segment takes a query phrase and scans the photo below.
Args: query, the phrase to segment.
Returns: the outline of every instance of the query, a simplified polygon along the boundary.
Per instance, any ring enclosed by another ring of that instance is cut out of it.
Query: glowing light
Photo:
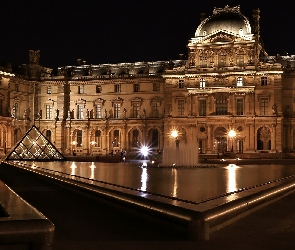
[[[178,137],[178,131],[176,130],[172,130],[171,133],[171,137],[175,138],[174,139]]]
[[[141,181],[142,185],[141,187],[141,191],[146,191],[147,189],[147,181],[148,179],[147,168],[142,168]],[[144,166],[144,163],[143,164]]]
[[[236,137],[236,132],[234,130],[230,130],[228,133],[228,136],[231,138]]]
[[[147,155],[148,157],[149,152],[149,148],[146,146],[142,146],[140,149],[141,154],[146,157]]]

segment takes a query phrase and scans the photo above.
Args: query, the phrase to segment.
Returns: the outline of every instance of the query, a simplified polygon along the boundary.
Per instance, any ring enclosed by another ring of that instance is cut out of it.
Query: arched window
[[[120,137],[119,139],[119,130],[114,130],[113,137],[113,142],[112,140],[113,147],[119,147],[120,142],[119,141]]]
[[[139,131],[136,129],[132,131],[132,147],[138,147],[139,139]]]
[[[82,130],[77,130],[77,147],[82,147]]]
[[[96,147],[101,147],[101,131],[100,130],[96,130],[95,133],[95,139],[94,139]]]

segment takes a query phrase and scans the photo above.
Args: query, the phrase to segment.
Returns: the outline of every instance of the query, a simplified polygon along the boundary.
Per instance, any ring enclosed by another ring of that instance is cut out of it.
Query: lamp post
[[[90,143],[91,147],[91,154],[93,157],[93,148],[96,144],[96,142],[95,141],[91,141]]]
[[[73,146],[72,151],[74,157],[76,155],[75,151],[75,147],[77,143],[76,141],[72,141],[72,143],[71,143]]]
[[[231,152],[233,152],[233,138],[236,137],[236,133],[232,128],[228,133],[229,138],[231,138]]]

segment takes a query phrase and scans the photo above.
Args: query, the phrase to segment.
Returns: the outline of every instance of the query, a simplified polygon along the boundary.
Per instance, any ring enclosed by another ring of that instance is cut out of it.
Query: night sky
[[[12,0],[1,2],[1,10],[0,17],[2,31],[0,41],[0,63],[9,62],[15,65],[28,63],[28,49],[41,50],[40,65],[56,69],[58,66],[75,65],[78,58],[85,60],[87,64],[114,63],[171,60],[179,59],[179,54],[187,54],[186,44],[193,36],[200,22],[200,13],[205,12],[207,16],[211,15],[214,7],[234,6],[240,5],[242,11],[252,22],[252,9],[260,8],[261,35],[267,52],[271,55],[282,54],[286,51],[290,54],[295,54],[294,16],[295,2],[286,1],[254,0],[226,1],[220,0],[216,1],[184,0],[111,0],[107,1],[95,0],[64,1],[48,0]]]

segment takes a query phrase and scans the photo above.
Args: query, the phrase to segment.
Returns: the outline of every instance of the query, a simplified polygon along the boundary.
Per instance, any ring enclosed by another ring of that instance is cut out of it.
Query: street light
[[[179,135],[177,130],[173,129],[175,130],[172,130],[170,136],[171,134],[171,136],[175,141],[177,150],[179,147],[179,142],[178,135]]]
[[[90,143],[91,147],[91,154],[93,157],[93,148],[95,144],[96,146],[96,142],[95,141],[91,141]]]
[[[73,150],[72,148],[73,153],[72,151],[73,155],[75,155],[75,145],[78,143],[76,141],[72,141],[71,145],[72,143],[73,146]]]
[[[231,152],[233,152],[233,138],[236,137],[236,133],[232,128],[228,133],[228,135],[231,139],[232,147],[231,148]]]

